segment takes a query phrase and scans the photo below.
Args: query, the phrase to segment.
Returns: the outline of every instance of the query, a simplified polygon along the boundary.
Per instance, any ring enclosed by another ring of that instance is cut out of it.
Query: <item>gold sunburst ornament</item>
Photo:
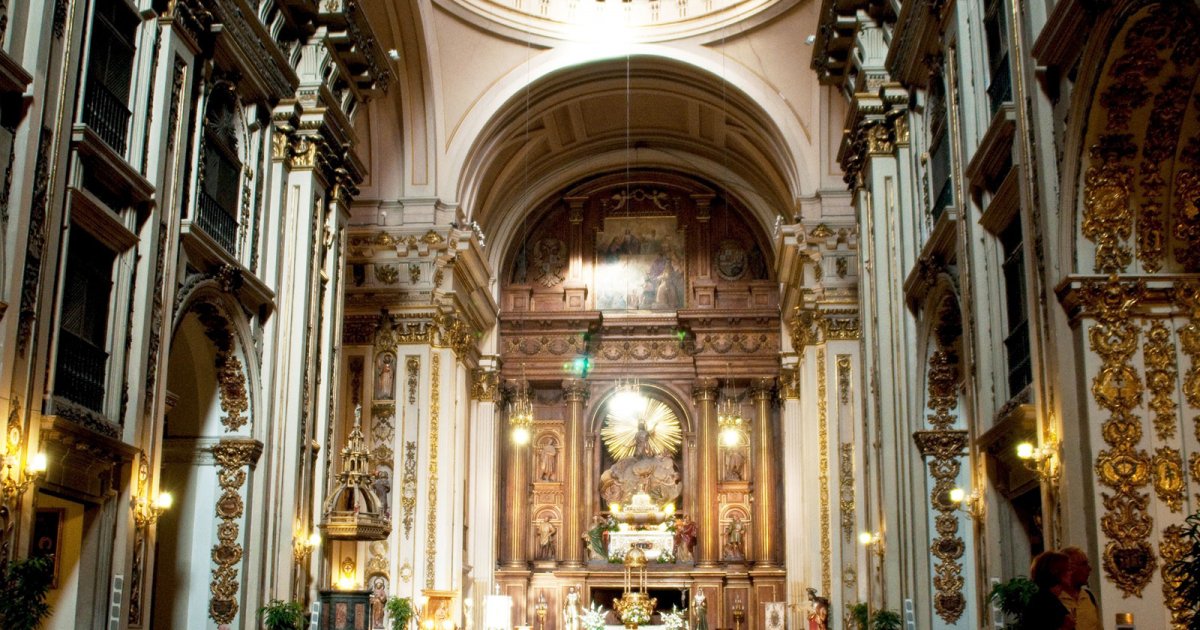
[[[679,419],[671,407],[660,401],[645,397],[639,393],[621,392],[608,401],[605,421],[600,435],[610,455],[617,461],[636,456],[674,455],[680,445],[682,433]]]

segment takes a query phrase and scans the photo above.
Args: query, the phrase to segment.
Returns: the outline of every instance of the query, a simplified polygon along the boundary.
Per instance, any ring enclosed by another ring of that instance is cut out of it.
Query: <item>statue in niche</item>
[[[741,561],[745,559],[744,541],[745,525],[738,514],[734,513],[732,519],[726,527],[724,532],[726,537],[724,559],[735,561]]]
[[[549,516],[545,516],[543,521],[537,524],[538,549],[539,547],[538,558],[545,560],[553,560],[555,557],[555,546],[557,533],[557,529],[551,522]]]
[[[390,503],[392,486],[391,473],[391,469],[385,466],[380,466],[374,474],[374,479],[372,483],[372,487],[376,495],[380,500],[382,513],[385,518],[390,518]]]
[[[733,448],[726,451],[724,481],[745,481],[747,477],[745,469],[746,460],[741,448]]]
[[[696,595],[693,601],[693,607],[695,614],[695,622],[694,626],[695,630],[708,630],[707,610],[706,597],[703,590],[699,590]]]
[[[394,356],[390,353],[383,353],[376,359],[376,373],[374,393],[375,400],[390,400],[394,398]]]
[[[563,617],[563,630],[580,630],[581,613],[580,612],[579,595],[575,587],[571,586],[568,591],[562,613]]]
[[[557,481],[557,456],[558,450],[556,441],[552,438],[545,441],[539,448],[538,457],[539,457],[538,478],[542,481]]]

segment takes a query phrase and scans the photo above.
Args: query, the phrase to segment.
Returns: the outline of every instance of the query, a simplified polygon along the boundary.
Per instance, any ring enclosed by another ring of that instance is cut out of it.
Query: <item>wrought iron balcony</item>
[[[123,155],[126,151],[127,133],[131,113],[123,100],[98,81],[89,81],[84,104],[84,123],[93,130],[111,147],[118,153]]]
[[[236,255],[235,247],[238,225],[233,215],[227,210],[214,198],[202,189],[199,193],[195,223],[217,243],[232,255]]]
[[[97,412],[102,412],[104,402],[106,364],[109,353],[65,329],[60,329],[56,374],[55,395]]]
[[[993,70],[990,82],[987,89],[990,105],[990,112],[993,117],[1004,103],[1012,101],[1012,81],[1008,55],[1006,52]]]

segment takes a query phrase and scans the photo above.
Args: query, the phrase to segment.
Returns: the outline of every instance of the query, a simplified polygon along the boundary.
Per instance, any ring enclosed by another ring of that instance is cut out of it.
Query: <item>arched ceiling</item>
[[[580,41],[600,41],[615,38],[636,42],[657,42],[699,36],[736,24],[744,29],[755,18],[770,15],[770,10],[793,4],[796,0],[673,0],[669,1],[583,0],[436,0],[441,4],[462,17],[487,28],[537,36],[549,39]]]
[[[789,215],[800,192],[796,165],[779,129],[755,102],[720,79],[697,68],[665,58],[631,57],[564,69],[543,78],[512,97],[491,120],[470,150],[458,196],[467,210],[502,246],[527,211],[585,178],[632,169],[658,169],[697,176],[717,184],[721,193],[736,196],[767,231],[778,214]]]

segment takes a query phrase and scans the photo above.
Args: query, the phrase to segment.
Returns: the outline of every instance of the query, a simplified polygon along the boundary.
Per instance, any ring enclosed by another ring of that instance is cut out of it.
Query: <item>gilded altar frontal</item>
[[[1188,0],[0,0],[0,619],[3,630],[988,630],[1002,628],[1187,630],[1200,622],[1200,294],[1200,1]]]

